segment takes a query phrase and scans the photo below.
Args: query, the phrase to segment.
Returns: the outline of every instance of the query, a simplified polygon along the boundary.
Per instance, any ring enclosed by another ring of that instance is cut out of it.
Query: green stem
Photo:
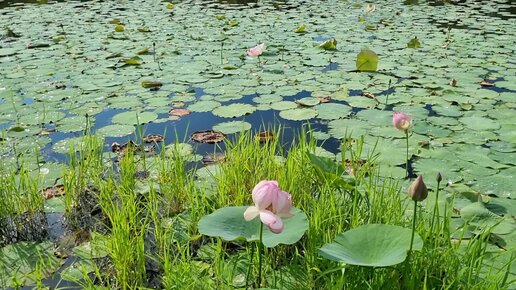
[[[413,243],[416,229],[416,225],[417,207],[417,201],[414,201],[414,210],[412,226],[412,232],[410,245],[409,252],[409,257],[412,251],[413,245]]]
[[[437,225],[439,225],[439,216],[438,199],[439,195],[440,181],[437,182],[436,196],[435,201],[433,214],[431,222],[431,229],[430,233],[433,234],[434,223],[434,219],[437,218]],[[439,230],[437,231],[441,232]],[[437,227],[439,228],[439,226]]]
[[[263,241],[262,243],[263,237],[263,223],[260,223],[260,235],[258,249],[259,251],[258,255],[259,261],[259,269],[257,283],[258,281],[258,286],[260,289],[262,282],[262,265],[263,247]]]
[[[407,179],[409,175],[408,172],[409,156],[409,139],[408,141],[409,137],[408,130],[405,131],[406,137],[406,177]]]
[[[246,277],[245,289],[248,289],[249,283],[248,283],[251,272],[253,262],[254,258],[255,246],[251,247],[251,256],[250,261],[249,263],[247,272]]]

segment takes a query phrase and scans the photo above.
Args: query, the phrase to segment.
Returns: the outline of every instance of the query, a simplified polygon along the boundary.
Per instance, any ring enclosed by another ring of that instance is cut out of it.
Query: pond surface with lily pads
[[[3,166],[15,165],[22,157],[26,167],[35,168],[38,150],[50,167],[65,160],[69,145],[76,143],[87,127],[106,139],[106,144],[134,139],[135,126],[140,122],[145,133],[169,134],[185,141],[194,130],[216,129],[230,135],[245,130],[258,130],[274,124],[296,129],[309,122],[315,135],[329,152],[338,153],[338,140],[348,134],[366,136],[367,150],[376,146],[385,176],[404,177],[403,136],[391,126],[392,111],[405,111],[414,117],[414,129],[410,141],[411,167],[413,174],[443,172],[448,182],[464,182],[481,191],[508,196],[514,187],[516,156],[516,86],[514,50],[515,21],[514,4],[467,1],[456,4],[420,1],[414,4],[388,1],[370,9],[358,2],[336,1],[244,2],[239,6],[209,1],[183,1],[171,8],[159,1],[129,2],[68,2],[47,4],[12,5],[2,8],[0,26],[5,28],[0,39],[1,84],[0,89],[0,127],[3,132],[1,153]],[[378,72],[355,72],[356,55],[363,48],[369,48],[379,55]],[[246,49],[264,42],[267,48],[260,58],[246,57]],[[331,37],[337,41],[336,50],[323,50],[317,45]],[[180,116],[168,115],[172,108],[184,108],[192,114]]]
[[[56,188],[63,184],[63,167],[71,161],[74,146],[80,146],[84,133],[91,132],[103,138],[105,157],[115,158],[114,150],[140,142],[143,136],[158,151],[169,148],[159,146],[163,134],[166,144],[179,143],[185,154],[197,153],[196,162],[209,152],[215,162],[225,142],[198,143],[191,139],[194,131],[221,132],[230,139],[246,132],[273,139],[271,131],[281,127],[281,142],[286,149],[295,136],[307,132],[317,140],[316,155],[341,161],[340,140],[364,138],[363,159],[376,152],[381,176],[390,177],[405,187],[410,183],[406,177],[405,135],[392,125],[393,112],[406,112],[413,118],[408,147],[410,177],[424,174],[430,187],[436,186],[433,177],[441,173],[447,185],[462,184],[508,206],[513,217],[516,164],[516,5],[511,1],[380,1],[374,5],[359,1],[315,0],[293,1],[213,1],[191,0],[169,2],[143,1],[0,1],[0,146],[1,166],[15,175],[25,170],[42,177],[42,189]],[[59,215],[39,216],[49,224],[49,240],[55,240],[63,234]],[[266,48],[259,57],[249,57],[247,50],[263,43]],[[362,70],[360,52],[378,59],[363,61],[375,69]],[[46,241],[32,246],[46,252],[53,244]],[[198,170],[198,175],[211,173],[206,167]]]

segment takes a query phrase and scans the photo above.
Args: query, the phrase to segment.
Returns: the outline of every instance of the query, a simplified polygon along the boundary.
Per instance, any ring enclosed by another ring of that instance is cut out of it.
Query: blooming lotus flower
[[[292,216],[291,212],[292,206],[291,195],[288,193],[279,189],[278,182],[273,180],[263,180],[255,186],[252,192],[252,197],[255,204],[256,205],[248,207],[244,213],[244,217],[247,222],[259,216],[262,223],[266,225],[272,233],[281,233],[284,229],[282,218],[287,218]]]
[[[408,114],[400,112],[394,112],[393,115],[393,125],[398,129],[402,131],[407,132],[410,128],[412,125],[412,117]]]
[[[256,57],[260,56],[263,52],[267,46],[263,43],[260,44],[254,47],[248,49],[247,51],[247,55],[251,57]]]
[[[426,186],[421,175],[415,179],[409,187],[408,190],[408,194],[411,199],[415,201],[422,201],[427,198],[428,194],[428,191]]]

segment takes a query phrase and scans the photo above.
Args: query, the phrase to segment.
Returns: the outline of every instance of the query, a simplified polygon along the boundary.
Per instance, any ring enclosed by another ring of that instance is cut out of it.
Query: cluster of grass
[[[365,162],[361,160],[363,140],[345,139],[341,145],[342,157],[337,162],[347,163],[354,176],[345,176],[346,182],[322,173],[311,158],[316,146],[315,139],[302,132],[286,151],[278,138],[261,145],[250,133],[243,133],[233,140],[226,141],[225,161],[208,167],[203,173],[197,173],[189,155],[185,154],[180,144],[174,144],[172,150],[162,150],[159,156],[149,157],[130,149],[115,163],[105,159],[102,143],[93,136],[86,136],[83,148],[71,151],[69,165],[64,174],[66,216],[70,228],[86,228],[94,233],[91,243],[101,239],[91,251],[89,268],[82,264],[79,275],[61,275],[88,290],[103,287],[122,289],[162,288],[169,289],[243,289],[250,285],[246,281],[256,279],[258,254],[253,245],[243,241],[229,242],[200,235],[197,228],[198,219],[222,207],[252,205],[251,190],[261,179],[278,180],[282,189],[291,193],[294,205],[308,215],[309,227],[303,238],[294,245],[282,245],[265,250],[264,263],[265,285],[270,288],[287,289],[502,289],[509,285],[506,270],[487,273],[481,269],[489,236],[489,231],[481,232],[466,242],[460,237],[453,239],[450,224],[452,212],[451,205],[442,215],[436,228],[431,230],[433,208],[423,208],[423,213],[416,223],[417,232],[424,240],[423,250],[412,254],[409,261],[392,267],[376,268],[347,265],[322,258],[319,254],[319,247],[333,241],[338,234],[364,224],[379,223],[411,227],[411,204],[396,181],[379,176],[374,154],[370,154]],[[2,174],[0,206],[1,217],[41,208],[43,203],[37,188],[37,182],[10,174]],[[97,212],[93,221],[85,222],[93,216],[92,212]]]

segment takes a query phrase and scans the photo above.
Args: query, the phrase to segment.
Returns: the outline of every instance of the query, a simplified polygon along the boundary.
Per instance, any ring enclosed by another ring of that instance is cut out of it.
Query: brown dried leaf
[[[175,116],[180,117],[188,115],[192,112],[191,111],[186,109],[176,108],[175,109],[171,109],[169,112],[169,116]]]
[[[48,187],[42,190],[43,197],[46,199],[49,199],[58,196],[64,195],[65,193],[64,189],[64,185],[55,185],[57,186]]]
[[[226,156],[222,153],[217,153],[213,154],[209,154],[205,156],[203,156],[202,162],[204,165],[208,165],[217,163],[224,162],[226,158]]]
[[[258,140],[260,144],[272,141],[274,139],[274,135],[272,132],[266,131],[261,131],[263,132],[258,132],[256,135],[256,137]]]
[[[331,101],[331,97],[329,96],[317,96],[316,98],[322,103],[327,103]]]
[[[483,87],[493,87],[496,85],[492,82],[490,82],[486,80],[483,81],[479,84]]]
[[[363,96],[371,99],[376,99],[375,95],[369,92],[364,91],[360,94]]]
[[[219,131],[209,130],[203,130],[199,131],[194,131],[191,137],[192,139],[193,140],[200,143],[217,143],[223,141],[225,137],[225,134]]]
[[[148,134],[150,135],[145,136],[143,140],[147,143],[158,143],[163,141],[164,139],[163,135],[157,134]]]

